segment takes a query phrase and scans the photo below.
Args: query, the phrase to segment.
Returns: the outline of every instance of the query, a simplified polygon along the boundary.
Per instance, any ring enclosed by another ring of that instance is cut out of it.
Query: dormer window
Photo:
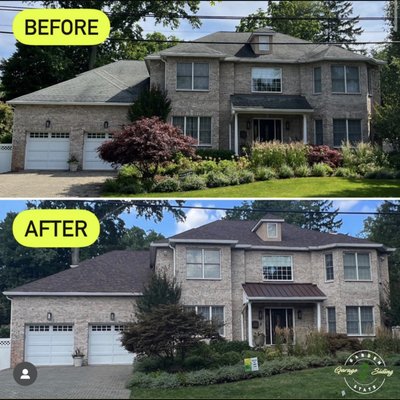
[[[269,52],[270,50],[270,36],[266,36],[267,35],[263,36],[259,36],[259,51],[262,52]]]
[[[276,239],[278,236],[278,230],[277,223],[267,223],[267,237],[269,238]]]

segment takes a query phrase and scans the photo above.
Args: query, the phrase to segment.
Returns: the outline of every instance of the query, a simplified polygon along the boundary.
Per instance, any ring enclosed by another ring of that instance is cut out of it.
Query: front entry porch
[[[244,291],[244,301],[242,311],[242,340],[246,340],[251,347],[277,344],[277,336],[284,337],[286,342],[289,338],[292,343],[303,342],[307,333],[313,330],[320,331],[322,326],[321,305],[326,296],[314,284],[276,283],[247,283],[243,285]]]
[[[277,141],[288,143],[301,141],[308,144],[308,116],[314,111],[307,101],[303,96],[271,95],[266,95],[254,94],[252,95],[235,95],[231,96],[231,106],[232,118],[230,126],[230,148],[238,155],[242,148],[251,146],[254,142]]]

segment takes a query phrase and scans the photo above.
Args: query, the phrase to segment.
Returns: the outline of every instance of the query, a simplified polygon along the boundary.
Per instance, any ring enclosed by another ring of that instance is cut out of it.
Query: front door
[[[261,142],[272,141],[276,140],[278,141],[282,141],[282,121],[279,119],[255,119],[253,123],[254,136],[254,140]]]
[[[293,309],[283,308],[276,308],[272,309],[266,309],[265,314],[266,341],[266,344],[276,344],[276,332],[277,328],[281,329],[288,328],[290,329],[293,328]]]

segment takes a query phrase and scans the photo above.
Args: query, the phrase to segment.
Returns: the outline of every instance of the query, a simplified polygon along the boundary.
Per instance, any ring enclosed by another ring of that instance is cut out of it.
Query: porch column
[[[317,304],[317,331],[320,332],[321,330],[321,304],[319,301]]]
[[[308,143],[307,130],[307,115],[305,114],[303,114],[303,143],[306,144]]]
[[[240,154],[239,153],[239,132],[238,117],[238,113],[235,112],[234,117],[234,150],[236,155]]]
[[[252,308],[250,300],[248,302],[248,342],[250,347],[253,347],[253,343],[252,328]]]

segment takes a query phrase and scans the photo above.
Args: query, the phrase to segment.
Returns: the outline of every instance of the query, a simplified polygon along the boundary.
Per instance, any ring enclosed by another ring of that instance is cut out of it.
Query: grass
[[[242,185],[184,192],[160,193],[149,193],[137,195],[129,195],[117,193],[108,193],[104,196],[111,197],[117,197],[176,198],[283,198],[316,197],[326,198],[343,197],[353,197],[366,198],[370,197],[379,198],[400,197],[400,180],[375,180],[333,177],[318,178],[314,177],[310,178],[301,178],[256,182]]]
[[[319,399],[342,398],[342,390],[346,393],[343,398],[371,398],[400,399],[400,367],[388,367],[394,370],[392,377],[388,378],[381,389],[369,396],[365,396],[352,392],[345,384],[343,377],[334,374],[334,367],[324,367],[326,368],[312,369],[295,372],[285,373],[267,378],[258,378],[250,380],[217,385],[171,389],[145,389],[133,388],[130,398],[139,399],[279,399]]]

